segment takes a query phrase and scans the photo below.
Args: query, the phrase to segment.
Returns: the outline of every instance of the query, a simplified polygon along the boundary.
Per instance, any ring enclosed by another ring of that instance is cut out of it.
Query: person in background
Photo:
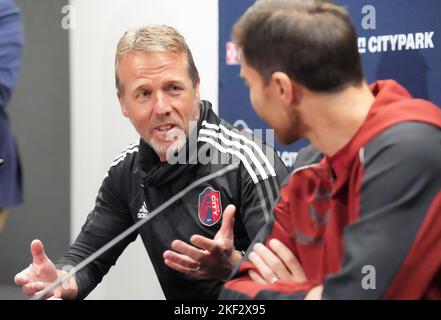
[[[7,209],[22,203],[22,180],[21,169],[18,151],[15,140],[13,136],[10,122],[6,110],[7,105],[11,98],[18,76],[24,42],[23,29],[19,10],[12,0],[0,0],[0,160],[0,194],[0,234],[4,226],[7,218]]]

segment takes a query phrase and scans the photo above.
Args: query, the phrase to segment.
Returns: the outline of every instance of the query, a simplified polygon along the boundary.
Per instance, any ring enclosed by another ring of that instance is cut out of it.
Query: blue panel
[[[361,42],[365,41],[366,45],[360,47],[366,79],[370,83],[378,79],[392,78],[403,84],[415,97],[427,99],[441,106],[441,44],[440,40],[441,26],[441,1],[437,0],[414,1],[402,0],[374,0],[366,1],[340,0],[335,2],[345,6],[348,10],[356,28]],[[244,120],[250,128],[267,128],[263,121],[258,118],[251,106],[249,99],[249,91],[239,76],[240,68],[237,64],[233,65],[227,64],[226,48],[230,38],[232,26],[249,6],[253,4],[255,0],[219,0],[219,110],[221,117],[232,123],[240,119]],[[301,141],[289,147],[276,144],[276,149],[283,152],[289,166],[291,156],[287,153],[298,150],[300,146],[306,145],[307,141]],[[366,28],[362,21],[372,22],[368,26],[373,27],[372,20],[368,20],[372,8],[375,9],[375,29]]]

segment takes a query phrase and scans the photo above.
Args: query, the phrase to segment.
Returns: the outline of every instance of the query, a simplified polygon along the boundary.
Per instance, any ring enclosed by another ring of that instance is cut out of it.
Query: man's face
[[[242,54],[241,61],[241,76],[244,80],[250,91],[250,100],[253,107],[259,117],[267,123],[270,127],[274,129],[276,138],[281,143],[287,144],[297,141],[302,135],[302,126],[299,115],[293,106],[288,104],[281,99],[280,92],[280,84],[272,78],[266,83],[258,71],[249,65]]]
[[[139,134],[155,151],[163,162],[165,161],[167,150],[170,146],[179,147],[184,143],[189,131],[189,121],[197,120],[199,113],[199,83],[194,87],[189,75],[185,55],[171,52],[153,52],[133,51],[123,56],[119,62],[118,73],[121,84],[124,88],[123,92],[118,93],[123,115],[129,118]]]

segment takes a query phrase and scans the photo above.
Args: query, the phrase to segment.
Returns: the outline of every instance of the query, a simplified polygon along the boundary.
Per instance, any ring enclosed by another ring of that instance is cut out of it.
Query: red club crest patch
[[[207,187],[199,196],[198,207],[198,216],[201,223],[207,226],[212,226],[217,223],[220,219],[222,215],[222,209],[221,205],[220,192],[215,190],[211,187]]]

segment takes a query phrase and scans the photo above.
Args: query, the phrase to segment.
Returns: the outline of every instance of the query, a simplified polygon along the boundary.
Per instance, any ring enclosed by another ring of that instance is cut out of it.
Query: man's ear
[[[293,95],[293,92],[290,79],[286,73],[281,72],[277,71],[279,72],[274,72],[271,77],[271,82],[275,89],[275,93],[280,101],[284,103],[286,105],[291,104],[292,99]]]
[[[117,95],[121,109],[122,114],[126,117],[130,116],[129,115],[129,113],[125,105],[123,95],[120,91],[117,91]]]
[[[199,79],[195,85],[195,96],[198,102],[200,99],[200,82]]]
[[[290,78],[286,73],[282,72],[274,72],[271,77],[271,80],[276,88],[276,93],[281,101],[286,105],[292,105],[292,104],[296,105],[300,102],[301,98],[301,86],[295,81]]]

